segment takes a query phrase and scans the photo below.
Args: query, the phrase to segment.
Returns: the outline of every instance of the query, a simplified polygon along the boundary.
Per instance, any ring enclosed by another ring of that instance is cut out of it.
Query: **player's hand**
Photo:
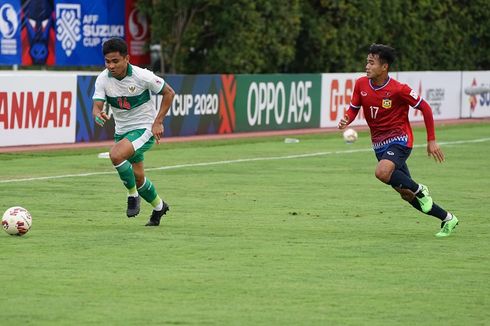
[[[95,121],[99,126],[103,127],[106,121],[110,119],[109,118],[107,114],[103,111],[102,111],[96,115],[95,116]]]
[[[160,140],[163,136],[164,130],[163,123],[154,122],[152,126],[152,132],[153,136],[155,139],[157,144],[159,144]]]
[[[347,114],[339,121],[338,125],[338,129],[342,129],[346,128],[349,122],[349,116]]]
[[[434,139],[433,141],[428,141],[427,146],[427,152],[429,157],[431,156],[436,160],[434,161],[439,162],[441,163],[445,160],[444,153]]]

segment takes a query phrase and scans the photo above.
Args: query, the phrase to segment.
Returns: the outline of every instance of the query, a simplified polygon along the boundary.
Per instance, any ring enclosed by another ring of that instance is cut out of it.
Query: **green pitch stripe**
[[[168,170],[195,167],[230,164],[261,161],[280,160],[304,158],[331,155],[336,155],[366,152],[371,152],[373,148],[364,148],[364,149],[336,151],[320,152],[292,155],[265,157],[245,158],[241,159],[217,161],[211,162],[207,162],[183,164],[144,169],[147,171]],[[99,172],[75,174],[71,174],[52,176],[38,177],[15,179],[0,180],[0,184],[6,183],[47,180],[75,177],[87,177],[101,175],[105,175],[116,174],[115,170],[110,172]],[[490,138],[481,138],[479,139],[444,142],[437,143],[441,146],[447,146],[460,144],[479,143],[490,141]],[[413,148],[426,147],[426,144],[421,144],[419,145],[414,145]]]

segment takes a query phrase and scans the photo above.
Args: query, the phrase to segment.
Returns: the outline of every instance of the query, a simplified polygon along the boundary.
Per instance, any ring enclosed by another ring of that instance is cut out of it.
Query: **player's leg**
[[[110,156],[111,160],[128,192],[127,216],[130,217],[136,216],[139,212],[139,199],[136,185],[136,181],[132,165],[128,160],[134,153],[134,149],[131,141],[119,135],[120,140],[110,149]],[[116,134],[116,141],[118,137]]]
[[[449,235],[458,223],[458,221],[456,217],[439,206],[435,203],[433,203],[431,210],[425,214],[438,218],[441,222],[441,230],[438,234],[442,232],[445,235],[436,235],[440,237]],[[419,201],[411,190],[394,187],[395,190],[400,193],[401,198],[406,201],[412,206],[416,209],[424,213],[420,205]],[[410,173],[406,162],[398,169],[405,174],[410,177]],[[447,222],[451,222],[448,225]]]
[[[164,202],[158,194],[153,183],[148,178],[144,178],[144,181],[142,186],[137,189],[142,198],[153,206],[153,210],[149,220],[146,224],[146,226],[158,226],[163,215],[165,215],[169,209],[168,204]]]
[[[409,156],[412,149],[401,145],[395,144],[390,146],[384,151],[376,154],[378,160],[378,164],[376,168],[375,174],[378,179],[383,182],[390,185],[394,188],[407,189],[414,193],[418,201],[419,200],[422,211],[426,213],[430,211],[433,203],[432,199],[426,186],[417,183],[411,178],[409,173],[404,173],[402,167],[407,165],[405,163]]]
[[[137,163],[133,163],[133,169],[135,174],[137,187],[138,192],[143,199],[152,205],[154,209],[158,211],[163,208],[163,201],[158,194],[153,183],[149,179],[145,177],[144,170],[144,165],[143,160]]]
[[[153,210],[149,222],[145,225],[150,226],[159,226],[161,218],[169,210],[169,206],[164,202],[158,194],[153,183],[145,176],[144,167],[144,153],[152,147],[154,143],[154,138],[152,137],[145,142],[138,140],[132,142],[135,149],[135,153],[130,159],[133,169],[136,181],[137,191],[141,198],[142,198],[153,206]]]
[[[140,198],[137,189],[135,172],[134,174],[133,164],[138,158],[137,151],[148,143],[150,148],[153,143],[151,131],[144,129],[139,129],[120,135],[116,134],[115,139],[116,143],[110,151],[110,157],[118,172],[122,181],[128,190],[127,205],[127,217],[133,217],[139,214],[140,210]]]

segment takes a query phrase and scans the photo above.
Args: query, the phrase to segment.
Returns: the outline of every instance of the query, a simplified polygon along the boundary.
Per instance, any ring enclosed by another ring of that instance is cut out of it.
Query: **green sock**
[[[128,196],[130,196],[137,197],[138,195],[137,189],[135,185],[134,187],[133,187],[130,189],[128,189]]]
[[[139,195],[146,201],[152,205],[154,207],[155,207],[159,204],[161,199],[159,197],[153,184],[149,179],[145,178],[145,181],[143,185],[138,190]]]
[[[127,161],[124,161],[124,162],[115,167],[118,173],[126,188],[130,191],[136,187],[136,183],[134,174],[131,163]]]

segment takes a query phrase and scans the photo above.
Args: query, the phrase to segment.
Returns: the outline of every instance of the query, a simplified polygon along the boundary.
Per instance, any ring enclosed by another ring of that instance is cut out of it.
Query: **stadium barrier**
[[[169,75],[164,78],[177,92],[165,123],[165,137],[197,135],[209,135],[256,131],[267,131],[334,127],[349,105],[355,81],[363,73],[338,73],[334,74],[281,74],[259,75]],[[102,128],[95,124],[92,117],[92,96],[97,73],[77,72],[11,71],[0,73],[0,82],[3,86],[0,92],[0,147],[28,145],[93,142],[113,139],[114,123],[112,119]],[[391,74],[395,79],[408,84],[431,105],[436,120],[490,117],[490,71],[462,71],[446,72],[428,71],[424,72],[396,72]],[[418,110],[410,110],[410,121],[424,120]],[[366,122],[361,113],[352,124],[365,126]],[[155,110],[159,107],[161,96],[155,95]]]

